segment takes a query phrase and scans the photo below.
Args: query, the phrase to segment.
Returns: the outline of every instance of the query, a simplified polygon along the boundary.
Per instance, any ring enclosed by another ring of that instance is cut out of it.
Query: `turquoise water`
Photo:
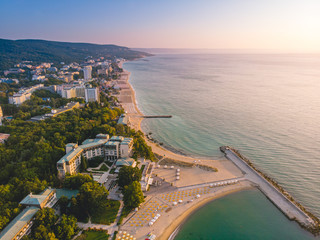
[[[320,135],[319,123],[320,119],[320,55],[281,55],[203,54],[199,55],[175,54],[167,55],[163,54],[123,64],[126,69],[131,72],[130,81],[136,91],[139,108],[146,114],[173,114],[173,119],[149,119],[143,121],[142,127],[145,132],[152,132],[154,138],[177,151],[190,155],[218,159],[223,157],[219,150],[220,145],[230,145],[239,150],[266,173],[274,178],[297,200],[320,218],[320,161],[319,157]]]
[[[214,201],[210,203],[193,214],[181,228],[174,240],[221,240],[232,239],[243,240],[278,239],[288,239],[292,240],[311,239],[315,239],[308,233],[307,233],[298,226],[290,221],[276,208],[272,204],[264,195],[257,190],[251,190],[230,195]]]

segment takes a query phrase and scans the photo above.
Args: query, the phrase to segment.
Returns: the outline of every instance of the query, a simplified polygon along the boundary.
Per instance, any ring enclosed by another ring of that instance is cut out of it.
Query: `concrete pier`
[[[296,220],[301,224],[307,227],[313,226],[315,223],[311,218],[294,203],[290,200],[268,181],[265,178],[265,177],[258,172],[249,165],[235,153],[231,148],[225,147],[223,151],[226,157],[230,160],[244,172],[246,179],[257,185],[257,186],[266,196],[271,201],[291,220]]]

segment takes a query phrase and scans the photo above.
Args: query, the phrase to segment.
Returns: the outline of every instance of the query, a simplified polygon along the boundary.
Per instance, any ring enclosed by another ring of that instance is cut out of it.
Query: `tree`
[[[98,212],[102,209],[106,209],[105,208],[108,203],[108,199],[107,198],[109,193],[105,188],[104,186],[99,185],[99,183],[98,183],[94,181],[90,182],[87,182],[83,184],[80,188],[79,193],[77,197],[77,201],[79,206],[82,211],[86,211],[89,215],[92,215]]]
[[[33,225],[36,229],[42,225],[50,232],[52,229],[53,231],[52,226],[54,226],[58,218],[58,217],[55,213],[54,209],[50,208],[43,208],[37,212],[35,216],[34,225]]]
[[[144,196],[141,189],[141,185],[138,181],[134,181],[129,185],[124,187],[124,195],[123,200],[126,207],[130,208],[134,208],[139,207],[139,206],[144,200]]]
[[[73,216],[68,216],[64,214],[63,214],[61,218],[61,220],[58,224],[56,228],[56,234],[59,239],[69,240],[78,232],[77,223],[77,219]]]
[[[84,171],[88,168],[88,163],[86,158],[82,155],[81,156],[81,170]]]
[[[89,182],[93,182],[93,180],[91,176],[86,174],[81,174],[79,173],[75,175],[67,175],[65,178],[64,182],[64,186],[65,188],[74,189],[78,189],[85,183]]]
[[[61,214],[66,214],[68,203],[69,205],[69,199],[65,196],[61,196],[61,198],[59,200],[60,206],[60,210]]]
[[[140,181],[142,176],[139,168],[138,167],[124,166],[120,169],[118,176],[118,185],[123,188],[128,185],[129,185],[134,181]]]

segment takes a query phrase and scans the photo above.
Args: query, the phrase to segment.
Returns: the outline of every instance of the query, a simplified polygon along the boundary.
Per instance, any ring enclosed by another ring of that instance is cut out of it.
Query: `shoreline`
[[[226,171],[220,176],[225,176],[225,180],[229,178],[228,174],[237,174],[232,167],[227,164],[231,164],[241,172],[242,178],[244,174],[236,164],[232,161],[224,156],[219,159],[207,158],[189,155],[185,155],[180,153],[173,148],[169,147],[169,149],[162,145],[161,146],[148,138],[141,128],[141,123],[143,119],[139,116],[143,115],[138,106],[136,99],[136,93],[129,81],[131,72],[124,70],[123,73],[126,79],[121,78],[121,80],[125,80],[128,86],[128,89],[120,90],[119,101],[126,112],[130,120],[129,126],[133,128],[137,131],[139,130],[144,133],[144,138],[147,144],[151,147],[153,152],[163,158],[160,160],[167,158],[188,163],[193,163],[197,161],[202,164],[214,166],[220,171]],[[175,235],[179,232],[180,226],[195,212],[200,208],[217,199],[236,192],[251,189],[257,189],[261,191],[254,183],[247,179],[240,184],[242,185],[228,188],[225,191],[217,192],[217,194],[211,195],[194,202],[189,208],[181,209],[175,209],[169,214],[174,214],[178,218],[174,218],[168,215],[167,222],[157,223],[157,227],[153,230],[157,235],[157,239],[169,239],[173,240]],[[120,99],[124,96],[130,96],[131,96],[131,102],[122,102]],[[144,239],[140,231],[136,239]]]
[[[247,186],[249,187],[245,187],[238,189],[232,189],[225,192],[223,192],[214,196],[208,197],[203,199],[199,202],[190,208],[173,221],[167,229],[165,229],[161,236],[158,237],[159,240],[174,240],[175,236],[179,233],[180,229],[182,226],[195,212],[204,207],[210,203],[216,200],[224,197],[231,194],[240,192],[252,189],[257,189],[253,186]]]
[[[121,81],[126,81],[128,88],[126,89],[120,90],[120,94],[116,96],[124,110],[125,110],[129,118],[129,126],[133,128],[137,131],[140,131],[144,133],[144,138],[147,144],[151,147],[153,152],[161,157],[171,159],[188,163],[193,163],[197,161],[208,166],[215,166],[218,170],[217,175],[222,179],[227,179],[232,177],[230,176],[236,177],[243,176],[242,172],[230,161],[222,157],[219,159],[200,157],[180,154],[179,151],[173,151],[151,141],[141,129],[141,123],[143,119],[139,116],[144,115],[139,108],[136,99],[136,93],[129,81],[131,73],[124,68],[120,78]],[[225,188],[220,190],[212,195],[196,200],[191,206],[185,209],[174,209],[169,214],[177,213],[173,215],[179,218],[174,218],[163,223],[162,225],[158,223],[157,232],[157,239],[168,239],[177,228],[179,226],[190,217],[190,215],[205,205],[217,199],[233,193],[249,189],[256,188],[250,182],[245,181],[233,186],[228,186]],[[137,239],[145,239],[141,236],[137,236]],[[123,68],[123,62],[118,65]]]

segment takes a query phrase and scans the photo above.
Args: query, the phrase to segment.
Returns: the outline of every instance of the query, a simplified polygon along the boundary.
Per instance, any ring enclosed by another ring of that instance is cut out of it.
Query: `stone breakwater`
[[[227,146],[220,147],[220,149],[225,155],[228,159],[232,161],[245,174],[245,178],[253,183],[265,194],[267,198],[285,214],[290,220],[294,220],[298,222],[301,226],[309,231],[315,235],[318,235],[320,230],[319,225],[320,222],[319,219],[305,209],[302,205],[297,202],[275,181],[256,168],[250,161],[238,152],[238,151]]]

